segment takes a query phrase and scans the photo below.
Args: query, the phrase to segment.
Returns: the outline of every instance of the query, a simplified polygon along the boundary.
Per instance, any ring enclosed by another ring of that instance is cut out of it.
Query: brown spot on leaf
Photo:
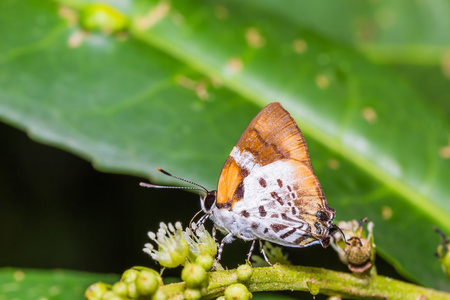
[[[227,63],[227,68],[230,73],[233,74],[239,73],[243,68],[243,63],[241,59],[239,58],[231,58]]]
[[[365,107],[364,109],[363,107],[362,113],[363,117],[368,123],[373,124],[377,121],[377,116],[376,112],[373,108],[369,107]]]
[[[340,165],[340,162],[338,160],[334,159],[329,159],[327,162],[328,167],[333,170],[335,170],[339,169]]]
[[[323,74],[320,74],[316,76],[315,81],[318,88],[323,90],[328,88],[330,84],[330,81],[327,76]]]
[[[450,139],[449,137],[449,141],[447,145],[439,148],[439,155],[441,158],[448,159],[450,158]]]
[[[307,46],[308,46],[306,41],[302,39],[296,39],[295,41],[294,39],[293,45],[294,51],[299,54],[303,53],[307,50]]]
[[[147,30],[152,27],[168,15],[170,11],[170,5],[169,1],[160,1],[157,5],[150,10],[144,17],[137,18],[135,24],[138,29],[143,31]]]
[[[254,28],[249,28],[246,32],[245,36],[247,41],[248,45],[255,48],[259,48],[265,45],[265,41],[258,29]]]

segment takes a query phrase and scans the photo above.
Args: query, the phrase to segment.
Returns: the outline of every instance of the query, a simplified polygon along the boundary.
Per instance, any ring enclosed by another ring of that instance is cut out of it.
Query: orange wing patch
[[[220,179],[227,178],[227,180],[219,180],[218,186],[218,190],[225,191],[227,192],[223,193],[217,195],[216,205],[220,208],[231,208],[234,203],[241,200],[243,197],[244,190],[243,187],[243,180],[249,173],[246,168],[241,168],[236,162],[233,157],[229,156],[222,170]]]

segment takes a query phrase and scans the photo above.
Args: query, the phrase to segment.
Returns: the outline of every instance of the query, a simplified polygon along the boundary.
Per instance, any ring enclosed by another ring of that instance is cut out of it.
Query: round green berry
[[[105,293],[101,299],[104,300],[124,300],[128,298],[122,297],[119,295],[118,295],[112,291],[109,291]]]
[[[151,299],[154,300],[167,300],[168,298],[166,294],[160,289],[158,289],[154,295],[153,295]]]
[[[200,290],[196,289],[189,289],[189,288],[184,291],[184,296],[186,300],[196,300],[201,299],[201,295],[202,297]]]
[[[153,272],[145,270],[144,270],[139,273],[135,282],[139,295],[144,296],[151,295],[155,293],[158,288],[159,284],[159,282],[158,278]]]
[[[190,288],[195,288],[207,285],[208,277],[207,273],[203,267],[197,264],[194,264],[190,263],[185,266],[182,271],[181,276],[182,280],[185,282],[187,287]]]
[[[101,299],[105,293],[109,290],[108,286],[105,283],[101,282],[97,282],[88,287],[88,288],[85,293],[85,297],[88,299]]]
[[[124,296],[126,297],[128,293],[128,289],[127,284],[121,281],[117,282],[113,285],[112,290],[114,293],[120,296]]]
[[[237,277],[239,281],[244,282],[248,281],[251,277],[253,273],[253,269],[250,265],[246,264],[239,266],[236,271]]]
[[[240,283],[236,283],[231,285],[227,287],[224,293],[225,299],[228,300],[248,300],[252,299],[252,295],[248,290],[246,286]]]
[[[121,281],[125,282],[126,283],[130,283],[135,281],[139,273],[139,271],[132,269],[127,269],[122,275]]]
[[[127,284],[128,290],[128,297],[131,298],[138,298],[139,294],[137,287],[135,282],[132,282]]]
[[[213,266],[214,262],[214,258],[211,256],[205,253],[204,253],[202,254],[201,254],[196,258],[195,263],[201,266],[206,270],[204,271],[210,271]]]

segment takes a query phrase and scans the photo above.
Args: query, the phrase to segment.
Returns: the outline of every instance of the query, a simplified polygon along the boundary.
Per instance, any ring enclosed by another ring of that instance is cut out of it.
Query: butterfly
[[[261,251],[266,261],[270,264],[262,246],[261,239],[280,245],[300,248],[318,244],[326,248],[330,242],[330,230],[337,226],[332,223],[335,216],[335,210],[328,206],[325,196],[311,164],[306,143],[301,131],[292,117],[277,101],[263,108],[249,124],[232,150],[222,169],[216,190],[210,191],[200,185],[173,175],[160,169],[165,174],[199,186],[206,193],[201,199],[201,207],[205,215],[197,222],[203,224],[207,218],[212,220],[215,227],[225,235],[220,244],[216,261],[220,261],[224,245],[238,238],[252,243],[247,259],[249,261],[256,241],[259,241]],[[148,184],[140,184],[149,187],[165,187]]]

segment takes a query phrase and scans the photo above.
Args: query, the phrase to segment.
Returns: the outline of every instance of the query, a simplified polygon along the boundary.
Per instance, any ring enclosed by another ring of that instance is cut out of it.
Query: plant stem
[[[254,268],[252,277],[246,283],[250,292],[275,291],[283,291],[287,290],[296,291],[312,291],[315,295],[317,290],[322,294],[333,296],[340,296],[345,298],[362,299],[445,299],[450,300],[450,293],[430,289],[382,276],[377,275],[370,277],[360,278],[349,273],[338,272],[320,268],[297,266],[289,266],[276,264],[272,267]],[[209,285],[202,293],[202,299],[206,299],[215,298],[222,295],[226,287],[234,283],[238,283],[235,269],[234,270],[218,271],[209,273]],[[159,287],[170,299],[179,298],[182,294],[185,288],[184,283],[176,283]]]

